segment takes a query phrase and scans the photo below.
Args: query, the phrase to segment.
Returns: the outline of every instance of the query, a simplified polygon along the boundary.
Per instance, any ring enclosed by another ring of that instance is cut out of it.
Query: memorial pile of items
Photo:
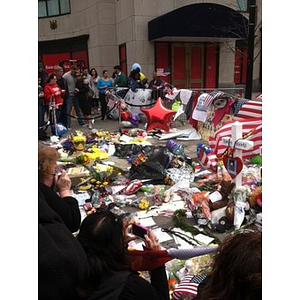
[[[214,91],[213,93],[200,95],[192,115],[200,122],[199,129],[201,136],[205,136],[206,143],[197,143],[195,149],[196,157],[192,159],[185,154],[184,146],[177,139],[167,139],[165,146],[153,146],[150,138],[152,129],[160,128],[169,133],[168,124],[175,113],[164,107],[160,98],[152,108],[141,109],[148,121],[146,129],[131,128],[115,133],[93,129],[91,133],[85,134],[81,131],[77,131],[63,139],[56,146],[60,154],[60,165],[67,170],[74,183],[74,194],[82,207],[83,217],[100,209],[109,209],[122,216],[135,218],[140,224],[153,228],[165,250],[152,256],[150,261],[144,261],[145,265],[135,265],[135,269],[143,271],[145,266],[166,263],[173,300],[179,298],[181,289],[186,284],[191,287],[190,283],[198,276],[197,283],[204,279],[213,259],[213,255],[222,239],[223,235],[254,226],[261,229],[262,223],[262,133],[261,106],[257,109],[257,104],[244,99],[235,100],[220,91]],[[134,257],[145,255],[141,241],[130,245]],[[161,216],[171,219],[173,226],[169,227],[157,226],[155,218]],[[184,250],[196,250],[186,255]],[[121,167],[120,160],[127,161]],[[157,109],[161,114],[154,114]],[[174,249],[183,251],[177,253]],[[196,285],[191,295],[196,291]]]

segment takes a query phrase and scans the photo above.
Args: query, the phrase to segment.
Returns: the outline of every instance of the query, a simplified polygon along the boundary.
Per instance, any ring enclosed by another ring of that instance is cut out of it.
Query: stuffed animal
[[[210,200],[209,201],[209,207],[211,211],[221,208],[226,206],[228,202],[228,197],[235,185],[235,183],[230,181],[226,181],[225,180],[221,181],[218,187],[218,191],[222,197],[221,200],[215,201],[214,202]]]

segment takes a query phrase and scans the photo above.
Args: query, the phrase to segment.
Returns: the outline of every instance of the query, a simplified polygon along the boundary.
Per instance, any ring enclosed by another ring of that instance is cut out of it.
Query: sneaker
[[[93,127],[90,123],[88,126],[89,129],[93,129]]]
[[[87,127],[89,125],[85,123],[85,124],[80,125],[83,127]]]

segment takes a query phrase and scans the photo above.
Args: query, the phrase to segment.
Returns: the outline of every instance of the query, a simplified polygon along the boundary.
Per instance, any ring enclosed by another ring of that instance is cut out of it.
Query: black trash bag
[[[168,167],[172,156],[170,152],[164,147],[158,148],[153,148],[153,154],[149,155],[146,161],[141,163],[137,165],[132,164],[129,172],[129,176],[130,180],[137,179],[152,179],[147,183],[160,184],[164,184],[167,175],[166,170]]]
[[[115,151],[114,156],[121,158],[126,158],[130,156],[134,155],[141,151],[142,147],[143,147],[142,145],[132,144],[115,144]]]

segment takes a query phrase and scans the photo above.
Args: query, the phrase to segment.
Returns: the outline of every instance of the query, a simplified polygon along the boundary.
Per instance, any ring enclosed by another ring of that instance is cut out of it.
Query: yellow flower
[[[92,160],[94,160],[100,156],[100,151],[97,147],[93,147],[91,148],[92,152],[93,153],[87,152],[85,152],[85,156],[86,155]]]
[[[72,137],[73,141],[74,142],[86,142],[86,137],[84,136],[74,136]]]
[[[92,161],[91,160],[88,156],[84,154],[83,157],[83,164],[88,164]]]
[[[92,185],[91,187],[91,184],[87,184],[89,185],[83,185],[78,188],[80,190],[86,190],[91,189]]]
[[[139,203],[138,207],[143,210],[148,209],[149,205],[148,201],[145,199],[141,199],[140,203]]]

